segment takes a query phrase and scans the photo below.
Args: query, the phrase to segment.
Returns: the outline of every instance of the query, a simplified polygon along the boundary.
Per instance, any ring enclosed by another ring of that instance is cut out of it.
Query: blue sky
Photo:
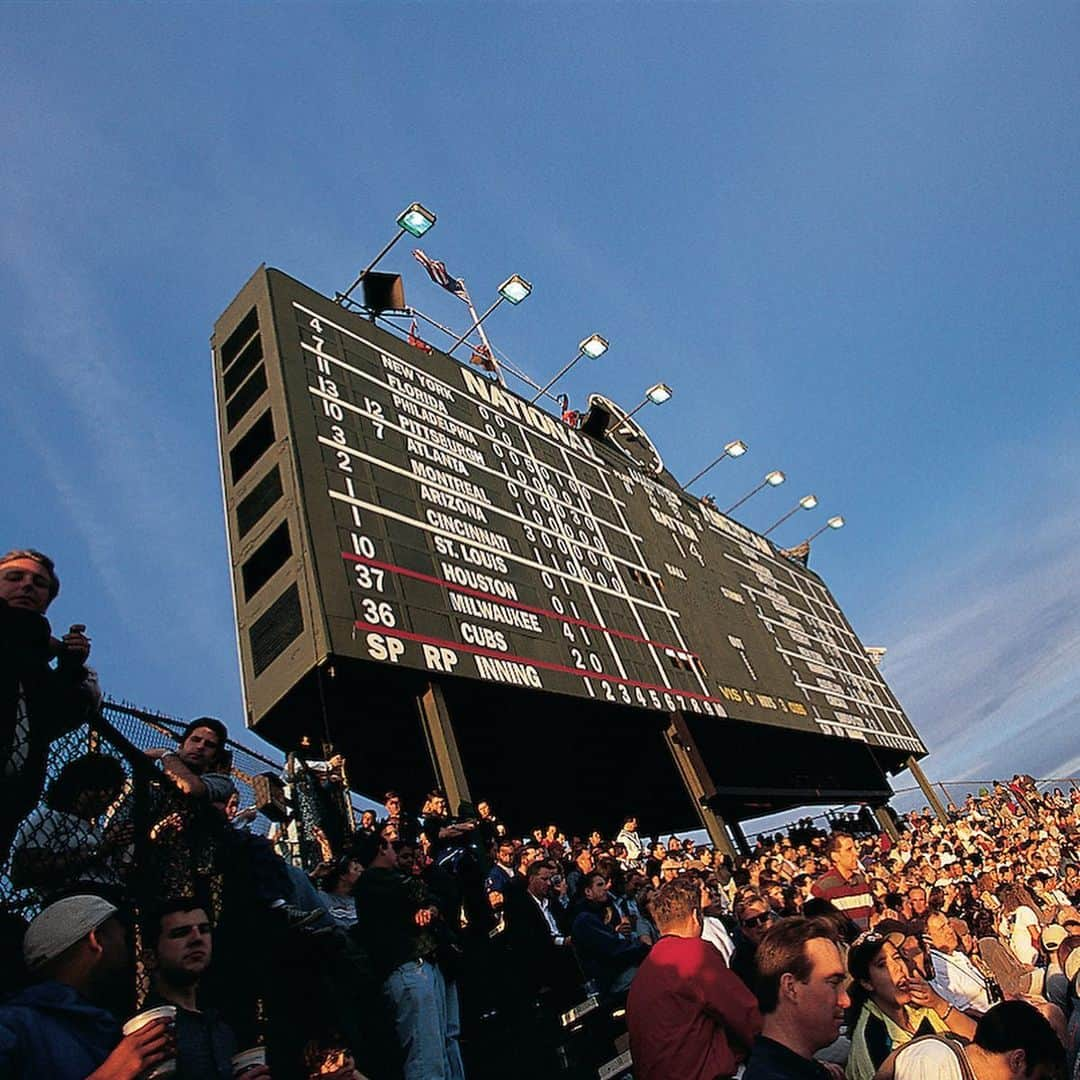
[[[103,682],[114,695],[179,715],[241,716],[208,355],[211,323],[261,261],[279,267],[328,294],[344,286],[392,233],[395,213],[417,198],[440,214],[424,248],[466,279],[479,304],[515,270],[535,284],[529,303],[491,316],[492,342],[537,378],[554,372],[593,330],[611,338],[610,353],[565,380],[576,399],[596,389],[630,405],[658,378],[675,387],[675,401],[646,415],[646,425],[676,476],[689,476],[736,436],[752,448],[701,483],[725,506],[778,466],[790,482],[747,503],[741,520],[762,529],[811,490],[821,502],[775,535],[792,544],[839,511],[849,526],[820,540],[812,557],[865,642],[888,647],[884,672],[933,752],[926,765],[933,778],[1080,772],[1080,588],[1078,423],[1080,8],[1073,4],[469,4],[91,5],[7,3],[0,15],[5,166],[0,175],[0,307],[6,330],[2,409],[7,485],[2,515],[4,545],[36,545],[56,555],[64,583],[54,621],[88,623]],[[432,286],[401,244],[385,267],[403,272],[409,302],[464,330],[461,305]]]

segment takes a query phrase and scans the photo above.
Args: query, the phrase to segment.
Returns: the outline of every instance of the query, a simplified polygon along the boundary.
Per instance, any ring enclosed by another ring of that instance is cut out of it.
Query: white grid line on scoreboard
[[[648,650],[656,669],[660,674],[661,679],[667,687],[671,687],[669,676],[654,647],[650,643]],[[630,611],[643,637],[647,639],[651,636],[647,632],[636,607],[631,602]],[[616,527],[616,531],[624,532],[630,535],[633,546],[638,558],[643,558],[637,544],[637,536],[625,528]],[[564,451],[563,456],[568,469],[573,473],[573,461]],[[622,504],[616,501],[620,519],[624,526],[629,526],[622,513]],[[653,572],[643,563],[637,568],[644,571],[651,580]],[[602,470],[598,470],[607,485],[606,475]],[[638,598],[628,595],[628,599],[635,602]],[[702,685],[702,691],[708,694],[708,689]],[[601,535],[606,548],[608,542]],[[615,557],[608,547],[609,556]]]
[[[315,348],[304,342],[300,341],[301,348],[309,352],[317,358],[321,358],[346,370],[382,388],[389,394],[407,398],[419,407],[424,407],[420,402],[406,394],[401,393],[372,374],[365,372],[330,354]],[[508,446],[465,421],[447,415],[446,419],[455,426],[468,430],[477,437],[484,439],[493,444],[497,444],[509,453],[516,453],[524,457],[524,451]],[[604,491],[584,481],[576,481],[588,488],[598,496],[611,498]],[[469,401],[475,403],[475,399],[471,398],[465,391],[458,390],[457,392]],[[345,404],[345,399],[326,394],[330,399]],[[562,472],[558,468],[541,463],[554,472]],[[326,392],[315,390],[309,384],[309,390],[322,395]],[[483,407],[489,409],[492,407],[484,405]],[[555,446],[561,445],[553,442]]]
[[[559,498],[553,498],[547,493],[531,486],[521,484],[519,480],[511,478],[486,464],[478,464],[465,456],[442,446],[420,435],[410,433],[393,421],[370,412],[344,398],[336,397],[309,385],[308,390],[311,396],[336,404],[379,425],[389,428],[407,438],[420,442],[460,461],[468,466],[488,473],[502,482],[508,482],[531,492],[539,497],[558,504],[571,512],[582,513],[579,509]],[[619,532],[624,531],[620,526],[597,517],[590,511],[586,511],[585,516]],[[353,448],[343,444],[334,443],[335,448],[356,452]],[[370,458],[379,464],[387,464],[383,459]],[[410,478],[416,480],[421,479],[409,473]],[[525,456],[523,452],[518,452],[521,456]]]
[[[867,657],[865,663],[870,674],[843,668],[838,668],[823,656],[820,660],[791,650],[785,650],[781,648],[779,652],[787,652],[807,663],[818,663],[848,677],[864,681],[876,686],[885,685],[882,679],[874,673],[871,660]],[[790,634],[801,633],[808,641],[850,656],[854,660],[859,661],[863,659],[857,652],[853,653],[831,642],[824,642],[803,631],[795,631],[782,620],[772,618],[759,610],[759,619],[769,625],[783,628]],[[776,631],[769,630],[774,636]]]
[[[793,657],[805,665],[815,665],[824,669],[828,669],[838,681],[846,682],[850,681],[865,684],[865,688],[877,690],[881,687],[881,679],[876,679],[843,669],[837,668],[826,660],[817,660],[806,656],[796,651],[784,648],[777,642],[777,651],[782,654]],[[902,711],[891,705],[884,705],[881,707]]]
[[[688,653],[692,651],[687,645],[680,628],[674,621],[675,613],[665,603],[662,608],[667,616],[678,641],[684,650]],[[660,600],[659,588],[656,583],[660,575],[655,571],[649,570],[649,578],[654,594]],[[709,692],[702,675],[696,664],[692,666],[692,671],[703,692]],[[635,538],[633,542],[636,556],[644,562],[644,556]],[[628,529],[628,523],[623,512],[622,505],[618,503],[618,513],[621,521]],[[610,493],[609,483],[606,473],[601,472],[601,476]]]
[[[890,703],[859,702],[869,709],[880,709],[885,715],[883,719],[895,726],[902,725],[909,731],[913,730],[900,705],[884,681],[874,673],[869,657],[836,641],[818,638],[806,630],[800,630],[811,642],[849,657],[865,666],[870,675],[836,667],[823,658],[819,661],[782,648],[772,627],[779,626],[791,632],[791,628],[781,620],[771,618],[763,613],[759,605],[755,604],[760,620],[767,624],[776,644],[778,652],[796,657],[804,664],[817,663],[834,671],[840,677],[857,678],[861,681],[869,681],[875,690],[884,693]],[[827,622],[820,616],[789,604],[792,609],[802,615],[812,623],[825,628],[831,632],[858,641],[853,632],[847,625],[840,626]],[[772,601],[767,593],[743,581],[742,588],[756,598]],[[814,598],[801,594],[803,598],[819,604],[829,610],[827,606]],[[835,695],[855,702],[861,700],[842,694]],[[819,687],[810,687],[822,694],[829,693]],[[805,688],[805,684],[800,683],[793,673],[796,684]],[[910,737],[897,732],[902,737]]]
[[[771,579],[776,585],[794,592],[802,599],[811,599],[825,610],[839,611],[838,606],[824,593],[825,599],[814,597],[808,597],[807,594],[790,583],[780,579],[774,574]],[[725,551],[725,558],[749,571],[760,584],[766,584],[761,582],[754,570],[754,566],[750,563],[744,561]],[[833,629],[848,629],[842,624],[829,623]]]
[[[815,637],[811,628],[800,631],[813,641],[825,646],[850,655],[860,660],[864,659],[863,654],[831,639]],[[793,610],[818,626],[825,625],[831,632],[841,629],[825,623],[820,617],[797,607],[793,604],[788,604]],[[751,585],[747,582],[743,582],[740,586],[753,596],[762,598],[772,603],[772,598],[764,591]],[[763,615],[761,619],[783,626],[790,630],[781,620],[771,618]],[[853,632],[844,628],[845,636],[857,640]],[[869,657],[865,657],[868,666],[872,664]]]
[[[807,691],[813,691],[820,695],[841,698],[847,701],[853,702],[870,708],[874,707],[879,708],[887,712],[890,711],[891,707],[863,701],[862,699],[847,693],[839,692],[828,690],[818,686],[801,682],[796,674],[795,680],[795,684]]]
[[[610,634],[604,630],[603,635],[609,651],[616,664],[620,675],[624,679],[628,678],[622,659],[615,647]],[[596,604],[595,598],[590,590],[589,586],[586,582],[584,586],[589,604],[599,625],[603,626],[603,620],[600,612]],[[527,436],[523,430],[522,438],[530,455],[535,458]],[[615,560],[615,556],[609,551],[606,557]],[[598,539],[603,543],[603,535],[597,531]],[[648,636],[641,627],[639,622],[639,627],[643,630],[642,637],[647,638]],[[602,549],[596,548],[597,553],[603,555]],[[654,647],[649,643],[647,647],[652,651]],[[665,685],[670,686],[665,679]],[[534,547],[534,554],[538,553]]]
[[[328,353],[319,351],[301,340],[301,347],[310,352],[316,357],[324,359],[345,369],[350,372],[359,376],[382,388],[392,395],[406,398],[419,407],[426,407],[409,395],[401,393],[371,374],[360,370]],[[446,419],[455,426],[469,431],[476,436],[504,448],[507,453],[516,454],[523,457],[527,456],[525,451],[510,446],[484,432],[465,421],[447,415]],[[585,481],[576,481],[586,487],[597,495],[610,498],[605,492]],[[542,466],[556,473],[562,473],[557,467],[538,462]],[[456,391],[471,402],[475,403],[475,399],[471,398],[464,390]],[[344,403],[346,399],[338,398],[328,395],[332,400]],[[511,417],[506,417],[511,421],[519,424],[523,431],[525,427]],[[556,447],[561,445],[550,439]],[[485,408],[490,410],[491,406],[481,405]],[[540,494],[539,489],[531,489]]]
[[[817,722],[822,726],[836,727],[870,736],[877,742],[892,745],[896,748],[901,748],[917,750],[926,750],[920,739],[911,736],[878,731],[840,720],[822,719]]]
[[[294,302],[293,307],[317,318],[376,351],[381,356],[387,356],[449,390],[455,395],[459,395],[477,407],[497,412],[497,408],[475,398],[465,389],[452,385],[371,342]],[[371,374],[354,367],[346,361],[311,346],[301,340],[301,345],[304,349],[343,367],[347,370],[368,379],[392,393],[397,392]],[[549,443],[558,450],[565,450],[563,444],[524,424],[512,416],[499,413],[508,421]],[[454,420],[462,426],[485,438],[491,437],[463,421]],[[584,481],[579,481],[599,495],[605,495],[603,491]],[[589,462],[595,467],[604,465],[602,459],[595,458]],[[582,440],[591,455],[592,449],[587,440]],[[552,466],[546,466],[556,471],[561,471]],[[614,497],[607,493],[608,498]]]
[[[474,539],[462,537],[458,534],[396,512],[384,507],[350,496],[327,487],[327,494],[333,499],[368,510],[381,516],[390,518],[431,533],[441,535],[459,542],[465,542],[471,546],[500,555],[507,559],[543,572],[553,573],[570,581],[587,584],[580,578],[554,567],[545,565]],[[591,587],[622,599],[632,599],[636,603],[661,611],[666,610],[647,601],[629,597],[624,593],[593,583]]]
[[[527,519],[493,504],[480,502],[456,491],[416,476],[399,467],[343,444],[339,444],[323,436],[317,436],[318,442],[354,457],[365,460],[408,477],[415,482],[438,488],[475,505],[501,515],[537,531],[545,533],[563,541],[569,546],[592,552],[599,556],[606,556],[602,549],[576,539],[570,538],[556,530]],[[612,553],[607,553],[612,560],[634,569],[643,570],[647,568],[635,564]]]

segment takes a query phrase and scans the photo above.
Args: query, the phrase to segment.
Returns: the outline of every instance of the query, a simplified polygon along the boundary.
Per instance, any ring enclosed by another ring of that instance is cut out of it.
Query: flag
[[[470,303],[470,298],[463,281],[449,275],[443,262],[430,259],[421,249],[414,249],[413,255],[424,267],[433,281],[465,302]]]
[[[808,561],[810,550],[810,545],[808,541],[805,541],[800,544],[788,549],[779,549],[779,553],[792,560],[800,563],[804,566],[808,566]]]
[[[470,363],[480,367],[489,372],[496,372],[496,367],[491,352],[487,345],[482,344],[473,347],[470,359]]]
[[[413,319],[410,326],[408,336],[408,343],[413,346],[429,354],[433,352],[433,347],[428,343],[419,337],[417,333],[417,321]]]

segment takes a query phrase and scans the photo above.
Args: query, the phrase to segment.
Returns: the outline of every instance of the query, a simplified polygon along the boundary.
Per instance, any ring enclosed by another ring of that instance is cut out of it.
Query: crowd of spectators
[[[55,639],[45,615],[60,585],[49,558],[28,549],[0,556],[0,834],[4,889],[34,898],[27,920],[1,913],[0,1076],[70,1080],[135,1080],[167,1062],[179,1079],[243,1076],[255,1080],[319,1077],[430,1080],[497,1075],[545,1076],[573,1068],[565,1047],[590,1012],[599,1015],[612,1053],[628,1044],[638,1080],[666,1077],[806,1077],[1061,1076],[1074,1080],[1080,1029],[1080,793],[1040,793],[1029,776],[973,793],[941,819],[924,809],[882,832],[867,811],[853,814],[828,833],[804,819],[735,860],[693,840],[644,836],[633,813],[611,834],[568,835],[550,822],[524,834],[502,821],[488,801],[452,807],[438,790],[414,807],[393,790],[354,823],[325,819],[297,841],[295,820],[268,836],[251,828],[254,808],[242,808],[228,765],[228,728],[214,717],[191,721],[174,744],[115,754],[93,744],[50,771],[54,741],[92,721],[101,700],[84,625]],[[327,807],[336,763],[312,763],[309,798]],[[148,1023],[122,1022],[153,1009]]]

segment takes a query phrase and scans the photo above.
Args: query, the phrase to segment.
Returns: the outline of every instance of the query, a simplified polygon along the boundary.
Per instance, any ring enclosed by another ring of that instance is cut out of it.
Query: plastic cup
[[[170,1025],[175,1026],[177,1008],[173,1005],[164,1005],[145,1010],[133,1016],[123,1025],[122,1032],[125,1037],[138,1031],[155,1020],[166,1020]],[[177,1068],[176,1058],[172,1057],[158,1064],[144,1074],[147,1080],[153,1080],[174,1075]]]
[[[240,1077],[253,1068],[266,1064],[266,1047],[256,1047],[241,1052],[233,1056],[231,1060],[234,1078]]]

